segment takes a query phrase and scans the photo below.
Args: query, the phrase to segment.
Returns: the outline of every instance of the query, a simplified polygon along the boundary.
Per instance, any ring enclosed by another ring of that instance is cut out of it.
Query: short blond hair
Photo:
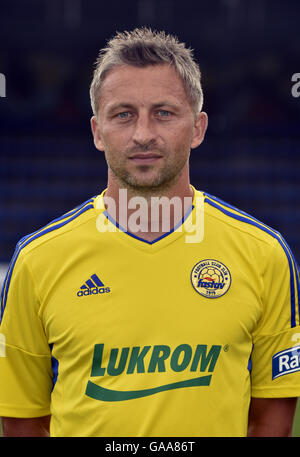
[[[99,107],[101,85],[109,71],[113,68],[118,66],[129,65],[139,67],[145,67],[149,65],[168,64],[173,65],[178,74],[181,78],[188,98],[194,112],[197,113],[201,111],[203,103],[203,94],[201,84],[201,74],[198,64],[194,61],[192,49],[186,47],[184,43],[180,42],[176,36],[167,34],[163,31],[157,32],[145,27],[137,28],[132,31],[118,32],[113,38],[109,40],[106,47],[100,50],[97,60],[90,89],[90,96],[91,104],[94,115],[97,115]]]

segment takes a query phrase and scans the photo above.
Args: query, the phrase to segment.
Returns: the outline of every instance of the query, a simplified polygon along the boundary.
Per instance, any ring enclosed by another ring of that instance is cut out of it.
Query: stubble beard
[[[127,170],[125,166],[124,167],[113,164],[107,159],[108,167],[121,188],[127,189],[128,192],[133,195],[137,195],[147,197],[157,195],[162,195],[175,184],[180,177],[182,173],[187,161],[173,161],[171,165],[166,163],[163,168],[154,173],[152,179],[146,176],[149,171],[155,167],[155,165],[142,165],[138,166],[138,171],[136,174]]]

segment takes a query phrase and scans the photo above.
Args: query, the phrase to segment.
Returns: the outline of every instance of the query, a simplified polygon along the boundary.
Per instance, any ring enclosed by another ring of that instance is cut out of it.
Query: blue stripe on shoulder
[[[6,304],[9,287],[13,270],[19,254],[21,250],[33,241],[38,238],[46,234],[62,227],[70,222],[86,211],[94,207],[93,202],[93,197],[87,201],[73,210],[54,220],[42,228],[22,238],[18,243],[15,250],[7,271],[3,285],[1,295],[1,308],[0,323],[1,323],[3,316],[4,311]],[[51,225],[57,223],[56,225]]]
[[[25,236],[18,242],[17,247],[22,245],[23,242],[39,232],[40,232],[51,225],[55,223],[63,220],[70,217],[75,214],[88,204],[92,204],[95,197],[93,197],[75,208],[67,213],[53,220],[45,226],[32,233]]]
[[[229,216],[240,221],[244,222],[257,227],[263,231],[269,234],[277,240],[283,249],[287,257],[289,265],[290,271],[290,281],[291,303],[291,327],[296,327],[296,302],[295,289],[297,285],[298,303],[299,301],[300,291],[300,287],[299,278],[297,274],[297,268],[295,259],[287,243],[279,232],[275,230],[256,219],[250,215],[242,211],[235,207],[230,205],[219,199],[206,193],[204,193],[205,198],[204,201]],[[239,214],[234,213],[229,210],[233,210],[239,213]],[[295,269],[296,283],[295,285],[294,273]],[[226,209],[222,207],[225,205]]]

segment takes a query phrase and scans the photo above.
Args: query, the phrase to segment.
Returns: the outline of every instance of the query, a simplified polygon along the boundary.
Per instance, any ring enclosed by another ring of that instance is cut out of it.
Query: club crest
[[[231,275],[229,269],[222,263],[217,260],[211,259],[206,259],[198,262],[193,268],[191,272],[191,282],[195,290],[201,295],[207,298],[218,298],[222,296],[229,290],[231,283]]]

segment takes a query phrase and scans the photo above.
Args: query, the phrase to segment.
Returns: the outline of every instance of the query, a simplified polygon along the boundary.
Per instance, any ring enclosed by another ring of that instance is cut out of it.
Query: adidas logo
[[[91,295],[101,294],[110,292],[110,288],[105,286],[103,283],[96,274],[94,274],[79,288],[81,289],[77,292],[77,296],[79,297]]]

